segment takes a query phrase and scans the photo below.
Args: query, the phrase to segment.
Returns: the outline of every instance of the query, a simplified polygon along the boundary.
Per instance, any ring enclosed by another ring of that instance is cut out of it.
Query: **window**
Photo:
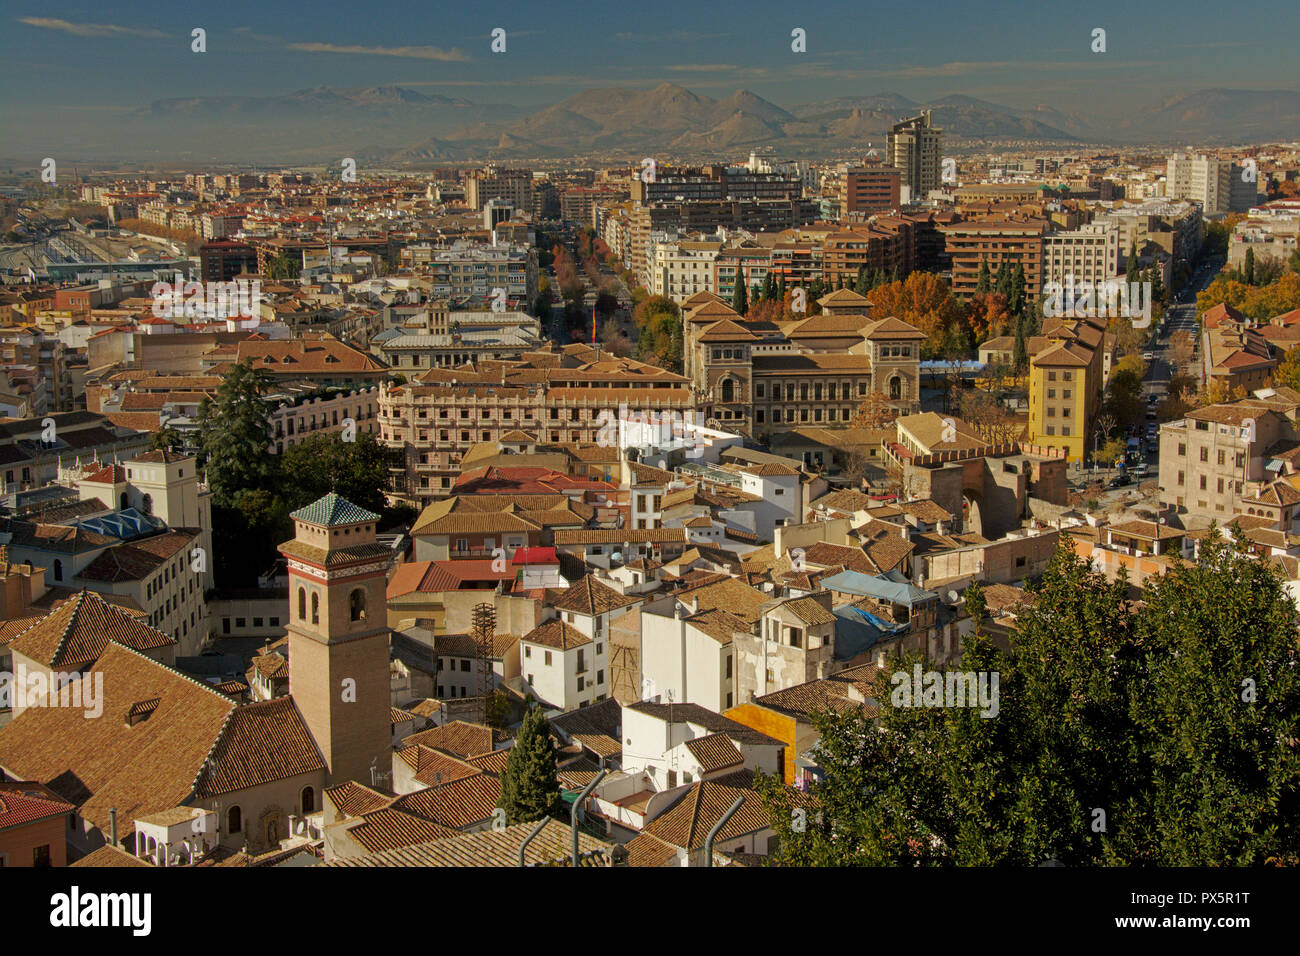
[[[1208,449],[1203,446],[1200,450],[1200,461],[1204,463],[1208,462]]]
[[[1200,485],[1199,483],[1200,490],[1206,490],[1207,486],[1207,480],[1206,476],[1202,474],[1199,478]]]
[[[229,807],[227,815],[227,833],[233,834],[242,832],[242,816],[240,807],[236,806]]]
[[[604,684],[604,674],[603,670],[597,670],[596,683],[598,685]]]
[[[224,616],[222,620],[223,624],[223,634],[229,634],[231,630],[230,618]]]
[[[461,668],[460,668],[462,672],[469,672],[471,668],[470,666],[471,664],[470,660],[466,659],[461,662]]]
[[[300,587],[298,593],[298,617],[301,621],[306,619],[306,595],[305,588]]]
[[[531,646],[524,646],[524,654],[525,658],[531,658]]]
[[[62,562],[60,559],[55,559],[53,563],[54,567],[54,577],[56,581],[63,581]]]
[[[313,593],[311,596],[311,623],[315,624],[319,624],[319,597],[318,593]]]
[[[356,588],[351,591],[349,597],[349,608],[350,620],[354,622],[363,621],[366,619],[366,594],[364,588]]]
[[[269,618],[269,627],[279,627],[280,621],[278,616],[273,616]]]
[[[235,623],[236,628],[242,629],[246,627],[246,619],[241,617],[237,617]]]
[[[300,805],[303,814],[309,814],[314,812],[315,806],[314,789],[308,785],[302,791]]]
[[[1180,486],[1184,485],[1185,481],[1185,472],[1180,470],[1177,474],[1177,484]]]
[[[50,844],[44,844],[33,848],[33,867],[47,868],[52,866],[50,848]]]
[[[1225,451],[1221,449],[1217,451],[1217,464],[1222,467],[1225,463]]]
[[[550,666],[552,662],[552,652],[548,650],[544,652],[544,665]]]

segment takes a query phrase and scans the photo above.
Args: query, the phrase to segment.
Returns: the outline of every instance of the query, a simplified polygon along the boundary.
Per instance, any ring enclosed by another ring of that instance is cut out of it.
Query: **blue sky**
[[[889,91],[920,99],[958,92],[1024,108],[1041,102],[1064,109],[1115,113],[1132,97],[1144,102],[1206,86],[1263,89],[1297,89],[1294,41],[1300,34],[1300,2],[1265,0],[1247,4],[1186,0],[1174,5],[1101,0],[1084,3],[1008,0],[931,0],[779,3],[756,0],[740,3],[663,0],[604,3],[522,2],[276,2],[67,3],[12,0],[0,15],[0,120],[21,122],[56,109],[66,121],[137,108],[163,97],[278,94],[316,85],[350,87],[392,84],[484,102],[546,105],[583,88],[606,85],[649,87],[668,81],[717,97],[745,87],[781,105]],[[497,26],[507,30],[507,53],[491,54],[489,33]],[[207,29],[207,54],[190,53],[190,30]],[[807,53],[791,53],[790,32],[797,26],[807,31]],[[1107,53],[1090,52],[1093,28],[1107,29]]]

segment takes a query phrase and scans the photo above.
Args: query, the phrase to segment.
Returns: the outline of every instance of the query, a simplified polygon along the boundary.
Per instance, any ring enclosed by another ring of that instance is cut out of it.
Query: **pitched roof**
[[[109,828],[109,807],[117,807],[120,821],[177,806],[189,799],[207,761],[237,705],[217,690],[111,641],[82,680],[102,675],[102,715],[96,720],[75,707],[29,707],[0,730],[0,754],[9,773],[42,782],[79,807],[80,815],[102,830]],[[128,725],[127,714],[137,703],[154,702],[147,718]]]
[[[690,850],[702,847],[709,832],[737,798],[743,798],[743,803],[722,828],[716,839],[723,842],[763,830],[771,826],[770,817],[757,792],[708,781],[699,781],[673,807],[645,825],[641,831],[675,846]]]
[[[588,574],[565,590],[560,598],[551,605],[558,610],[579,613],[590,616],[606,613],[627,606],[640,603],[640,597],[622,594]]]
[[[76,809],[73,805],[42,785],[29,782],[0,783],[0,831],[13,827],[22,826],[52,817],[66,814]]]
[[[500,831],[489,830],[358,857],[339,858],[320,865],[335,867],[517,867],[519,848],[537,824],[529,823],[509,826]],[[527,844],[524,861],[529,865],[545,865],[558,860],[567,860],[571,851],[571,830],[569,825],[550,819],[536,837]],[[611,844],[599,840],[579,829],[579,854],[605,853],[611,848]]]
[[[687,741],[685,746],[700,765],[705,773],[741,765],[744,757],[726,734],[714,733]]]
[[[568,650],[592,643],[592,639],[574,627],[558,619],[552,619],[538,626],[519,639],[524,642],[538,644],[561,650]]]
[[[176,644],[173,639],[106,601],[96,592],[83,590],[8,642],[11,651],[48,667],[69,669],[83,666],[97,660],[112,642],[140,651],[148,651]]]
[[[292,698],[280,697],[239,706],[230,716],[196,784],[196,796],[212,797],[282,779],[325,769],[325,764]]]
[[[335,493],[331,492],[316,501],[291,513],[291,518],[319,526],[332,527],[378,520],[380,516],[353,504]]]
[[[404,746],[421,745],[465,758],[490,752],[494,749],[495,744],[507,739],[505,733],[482,725],[457,720],[410,735],[403,740]]]

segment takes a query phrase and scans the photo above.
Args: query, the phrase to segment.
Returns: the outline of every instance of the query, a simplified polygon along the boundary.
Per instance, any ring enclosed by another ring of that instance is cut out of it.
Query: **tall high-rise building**
[[[332,493],[293,513],[295,538],[279,546],[288,564],[291,610],[288,624],[290,692],[327,766],[327,786],[352,779],[369,785],[391,774],[391,724],[389,672],[389,630],[386,624],[385,572],[390,551],[375,540],[378,516]]]
[[[942,130],[932,126],[931,111],[926,110],[919,116],[907,119],[891,127],[887,135],[886,150],[886,163],[900,171],[904,202],[924,199],[931,190],[940,188],[942,172]]]
[[[1166,177],[1166,197],[1194,201],[1200,204],[1205,215],[1218,215],[1249,210],[1257,201],[1258,187],[1255,174],[1230,160],[1208,155],[1181,151],[1171,154],[1167,162]]]

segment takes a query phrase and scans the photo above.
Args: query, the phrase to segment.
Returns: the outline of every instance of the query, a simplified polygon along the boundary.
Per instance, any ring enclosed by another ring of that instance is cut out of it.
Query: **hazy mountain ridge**
[[[215,162],[335,162],[348,155],[372,164],[607,155],[624,159],[641,155],[733,153],[747,148],[776,147],[785,155],[807,157],[841,155],[868,145],[882,149],[887,127],[928,107],[951,145],[973,140],[1191,144],[1300,139],[1300,92],[1205,89],[1130,108],[1116,121],[1062,111],[1045,104],[1022,110],[959,93],[921,101],[890,91],[866,95],[846,95],[785,108],[743,88],[719,100],[667,82],[652,89],[592,88],[534,110],[425,93],[398,86],[354,88],[315,87],[278,95],[163,98],[120,116],[103,128],[80,129],[67,149],[108,158],[202,158]]]

